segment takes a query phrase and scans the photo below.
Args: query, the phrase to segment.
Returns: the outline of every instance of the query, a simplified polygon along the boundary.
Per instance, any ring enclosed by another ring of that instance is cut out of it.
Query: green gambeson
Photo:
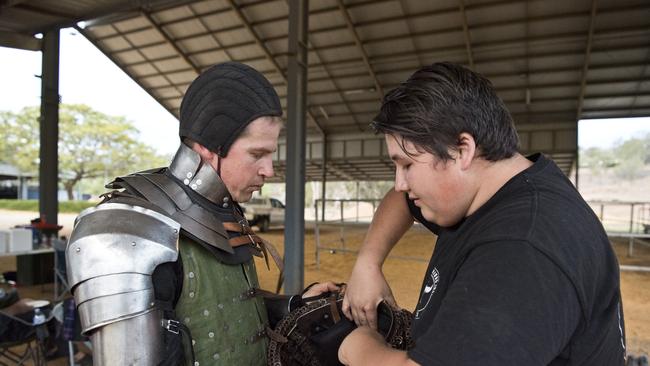
[[[221,263],[207,249],[187,238],[182,237],[179,244],[184,273],[182,293],[176,307],[177,316],[191,331],[195,356],[199,365],[265,365],[267,340],[256,336],[268,323],[263,301],[260,297],[249,298],[242,296],[249,288],[259,288],[258,280],[253,259],[242,264],[230,265]]]

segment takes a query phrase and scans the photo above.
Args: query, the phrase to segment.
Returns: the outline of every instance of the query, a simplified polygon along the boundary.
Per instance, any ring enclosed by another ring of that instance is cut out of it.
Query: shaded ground
[[[415,308],[423,276],[426,270],[428,259],[433,251],[434,238],[426,229],[412,228],[396,246],[391,255],[396,257],[403,256],[418,257],[421,261],[388,258],[384,266],[384,272],[399,305],[404,308],[411,310]],[[650,354],[650,272],[623,272],[621,274],[621,286],[626,324],[627,347],[629,354]],[[324,280],[346,281],[350,273],[356,257],[353,253],[337,252],[333,254],[326,250],[320,250],[320,268],[316,267],[314,234],[309,230],[305,240],[305,284]],[[627,240],[613,242],[613,246],[621,264],[641,266],[650,266],[650,247],[636,243],[634,247],[634,255],[631,259],[627,256],[628,244]],[[352,249],[357,248],[363,238],[366,227],[346,227],[345,232],[345,248]],[[267,271],[262,260],[257,263],[262,286],[274,290],[277,279],[277,270]],[[329,227],[321,237],[321,243],[329,243],[329,247],[341,248],[339,228]],[[271,232],[264,236],[275,244],[282,251],[283,236],[280,230]]]
[[[434,245],[434,237],[424,229],[415,226],[400,241],[392,253],[394,257],[387,260],[384,266],[384,273],[392,288],[397,301],[402,307],[413,310],[416,304],[423,276]],[[331,247],[336,250],[320,250],[320,266],[316,264],[315,236],[312,229],[308,229],[305,238],[305,284],[317,281],[331,280],[340,282],[347,281],[356,257],[354,253],[346,253],[336,249],[356,249],[360,243],[367,227],[363,226],[348,226],[343,231],[344,242],[341,241],[341,228],[331,226],[323,229],[320,234],[321,246]],[[650,272],[622,272],[621,278],[628,347],[628,351],[633,354],[650,353]],[[637,244],[634,248],[635,257],[627,258],[627,240],[613,244],[621,264],[650,266],[650,247]],[[262,287],[268,289],[275,289],[279,271],[272,265],[271,269],[267,270],[263,260],[257,259],[257,266]],[[50,286],[34,286],[19,289],[24,297],[30,296],[36,298],[51,298],[53,292]],[[279,251],[283,252],[283,232],[279,229],[264,233],[264,237],[276,245]],[[15,257],[0,257],[0,272],[15,269]],[[0,210],[0,229],[5,227],[6,222]],[[64,360],[58,360],[50,365],[65,365]],[[62,222],[71,224],[71,218],[65,218]],[[396,257],[414,257],[418,259],[400,259]],[[23,217],[31,217],[28,213]]]

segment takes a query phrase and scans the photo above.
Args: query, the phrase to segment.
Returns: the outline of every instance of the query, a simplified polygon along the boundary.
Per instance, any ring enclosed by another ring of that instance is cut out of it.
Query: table
[[[60,255],[63,253],[58,253],[53,247],[41,248],[28,251],[23,251],[0,253],[0,257],[16,256],[17,260],[17,280],[18,284],[29,285],[41,284],[49,282],[54,282],[54,300],[58,301],[63,294],[68,290],[67,280],[64,274],[59,269]],[[53,275],[50,279],[48,274],[50,270]],[[38,267],[38,273],[35,267]]]

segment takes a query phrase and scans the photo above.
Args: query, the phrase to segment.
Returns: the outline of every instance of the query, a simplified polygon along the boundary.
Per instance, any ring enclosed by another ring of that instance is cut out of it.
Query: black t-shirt
[[[625,346],[624,328],[620,291],[618,263],[605,232],[597,218],[570,182],[554,163],[540,154],[529,158],[534,164],[510,180],[487,202],[474,213],[452,228],[442,228],[426,223],[418,208],[409,202],[412,214],[439,236],[424,279],[412,329],[416,344],[408,355],[421,365],[571,365],[608,366],[624,364]]]

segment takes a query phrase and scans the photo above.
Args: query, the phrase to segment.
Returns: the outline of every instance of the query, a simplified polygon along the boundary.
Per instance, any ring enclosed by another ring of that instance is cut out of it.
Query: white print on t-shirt
[[[621,304],[619,300],[617,309],[618,317],[618,321],[619,329],[621,337],[621,344],[623,349],[624,359],[625,361],[627,358],[626,349],[625,345],[625,341],[623,333],[623,331],[621,323],[621,314],[620,316],[621,308]]]
[[[415,318],[418,319],[420,318],[420,313],[424,311],[428,305],[430,301],[433,294],[434,294],[440,279],[439,271],[434,267],[430,274],[430,276],[425,283],[424,291],[423,292],[422,297],[419,302],[421,305],[424,301],[424,305],[418,307],[416,311]],[[424,300],[426,297],[426,303]]]

